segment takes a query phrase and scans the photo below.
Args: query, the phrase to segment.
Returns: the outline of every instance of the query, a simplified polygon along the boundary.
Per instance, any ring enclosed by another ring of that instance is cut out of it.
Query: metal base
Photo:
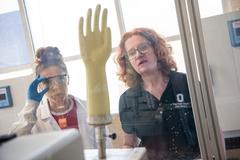
[[[99,126],[95,127],[96,137],[96,139],[98,147],[98,155],[99,159],[106,159],[106,132],[104,124],[103,126]]]

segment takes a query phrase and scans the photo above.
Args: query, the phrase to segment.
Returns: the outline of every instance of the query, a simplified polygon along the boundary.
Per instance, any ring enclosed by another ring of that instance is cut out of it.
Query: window
[[[116,46],[120,37],[114,4],[114,1],[110,1],[108,2],[103,0],[99,1],[95,0],[88,1],[82,0],[76,0],[72,1],[64,0],[61,1],[57,0],[25,0],[30,25],[34,43],[35,49],[46,45],[55,46],[59,47],[64,57],[76,55],[80,55],[79,47],[78,32],[78,27],[79,19],[82,15],[85,19],[88,8],[93,8],[93,17],[96,4],[101,4],[102,8],[107,8],[109,13],[108,16],[108,25],[111,26],[112,32],[112,40],[113,46]]]
[[[90,8],[94,9],[97,4],[101,4],[102,8],[108,8],[108,24],[111,28],[112,34],[112,44],[113,48],[117,47],[120,39],[120,30],[118,24],[118,18],[116,13],[114,1],[107,2],[105,1],[91,1],[87,2],[82,0],[69,1],[65,0],[62,1],[54,0],[49,1],[45,0],[25,0],[25,3],[35,49],[44,46],[50,45],[58,47],[65,58],[70,76],[69,92],[82,99],[86,99],[86,82],[84,65],[80,57],[78,34],[78,24],[80,16],[86,17],[87,9]],[[136,1],[137,0],[130,1],[118,1],[122,6],[123,19],[127,31],[132,29],[135,27],[149,27],[154,29],[165,37],[168,38],[173,48],[174,53],[173,55],[177,61],[179,71],[185,72],[185,66],[181,46],[177,21],[177,18],[174,5],[174,1],[160,1],[152,0],[146,3],[144,0]],[[107,63],[106,69],[110,99],[111,113],[118,113],[118,102],[120,94],[127,88],[118,80],[116,74],[116,66],[113,60],[113,52]],[[117,87],[118,92],[115,91]]]
[[[27,47],[27,41],[21,17],[17,0],[4,0],[0,2],[1,7],[0,12],[0,57],[1,57],[0,61],[0,65],[1,71],[5,71],[5,69],[13,68],[19,68],[19,66],[24,65],[31,63],[31,60],[28,48]]]
[[[174,1],[172,0],[164,1],[166,0],[147,0],[149,1],[141,0],[121,0],[123,15],[127,31],[132,29],[136,27],[147,27],[152,28],[164,36],[167,37],[175,35],[179,35],[178,25]]]
[[[101,4],[102,9],[107,7],[108,11],[108,26],[111,26],[112,38],[112,44],[113,48],[117,46],[119,42],[120,37],[120,33],[118,25],[117,17],[114,4],[114,1],[107,2],[103,0],[99,1],[93,1],[75,0],[70,2],[67,0],[60,1],[56,0],[47,1],[49,0],[25,0],[25,3],[28,15],[34,45],[35,49],[44,46],[57,46],[60,50],[66,61],[70,76],[69,92],[82,99],[86,100],[86,86],[85,67],[83,62],[80,57],[79,41],[78,32],[78,26],[79,18],[82,17],[85,19],[88,8],[92,8],[93,12],[92,16],[94,16],[94,10],[97,4]],[[106,69],[108,81],[108,88],[110,93],[116,93],[116,84],[117,78],[115,72],[116,72],[115,65],[113,61],[113,57],[110,57],[106,66]],[[110,101],[112,113],[118,112],[118,99],[119,95],[110,94]]]

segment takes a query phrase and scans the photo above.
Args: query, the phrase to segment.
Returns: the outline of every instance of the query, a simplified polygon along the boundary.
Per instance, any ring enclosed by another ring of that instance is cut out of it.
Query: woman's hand
[[[40,83],[45,80],[46,80],[46,78],[39,76],[30,84],[30,85],[28,89],[28,94],[27,92],[28,98],[28,99],[33,100],[39,103],[42,99],[42,98],[44,95],[48,90],[48,88],[43,89],[41,92],[38,92],[38,87],[39,83]]]
[[[138,146],[138,139],[136,135],[132,134],[128,134],[124,132],[123,134],[124,138],[123,140],[123,144],[122,148],[133,148]]]

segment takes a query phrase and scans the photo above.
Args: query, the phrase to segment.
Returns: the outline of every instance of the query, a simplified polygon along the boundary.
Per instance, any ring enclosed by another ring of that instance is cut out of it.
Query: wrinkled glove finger
[[[103,52],[102,54],[105,58],[106,61],[110,55],[112,51],[110,50],[112,49],[111,42],[111,29],[109,27],[104,31],[106,33],[103,34],[104,38],[103,36],[104,40],[104,45],[103,43],[105,50],[106,48],[106,52]]]
[[[91,30],[91,24],[92,10],[90,9],[89,8],[87,14],[86,27],[86,36],[90,35],[92,31]]]
[[[85,40],[84,32],[84,28],[83,30],[84,26],[84,21],[83,17],[80,17],[79,24],[79,37],[80,51],[81,57],[84,59],[86,59],[86,52],[87,54]]]
[[[105,33],[105,38],[106,40],[104,45],[106,45],[108,56],[111,54],[111,50],[112,48],[111,43],[112,45],[111,40],[111,31],[110,27],[107,27],[106,34]]]
[[[92,31],[97,32],[95,31],[99,32],[100,31],[99,28],[99,18],[101,7],[102,6],[98,5],[96,7],[94,19],[94,30]]]
[[[101,26],[102,24],[101,29],[102,30],[100,31],[105,32],[107,28],[107,13],[108,15],[106,7],[103,11],[102,16],[102,21]]]
[[[79,24],[79,36],[81,40],[84,36],[83,25],[84,21],[83,17],[80,17]]]

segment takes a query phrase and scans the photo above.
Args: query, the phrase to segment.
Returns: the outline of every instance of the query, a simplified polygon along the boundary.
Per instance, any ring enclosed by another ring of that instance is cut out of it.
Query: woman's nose
[[[136,58],[140,56],[140,57],[143,56],[143,53],[137,49],[136,48],[136,52],[135,56]]]

